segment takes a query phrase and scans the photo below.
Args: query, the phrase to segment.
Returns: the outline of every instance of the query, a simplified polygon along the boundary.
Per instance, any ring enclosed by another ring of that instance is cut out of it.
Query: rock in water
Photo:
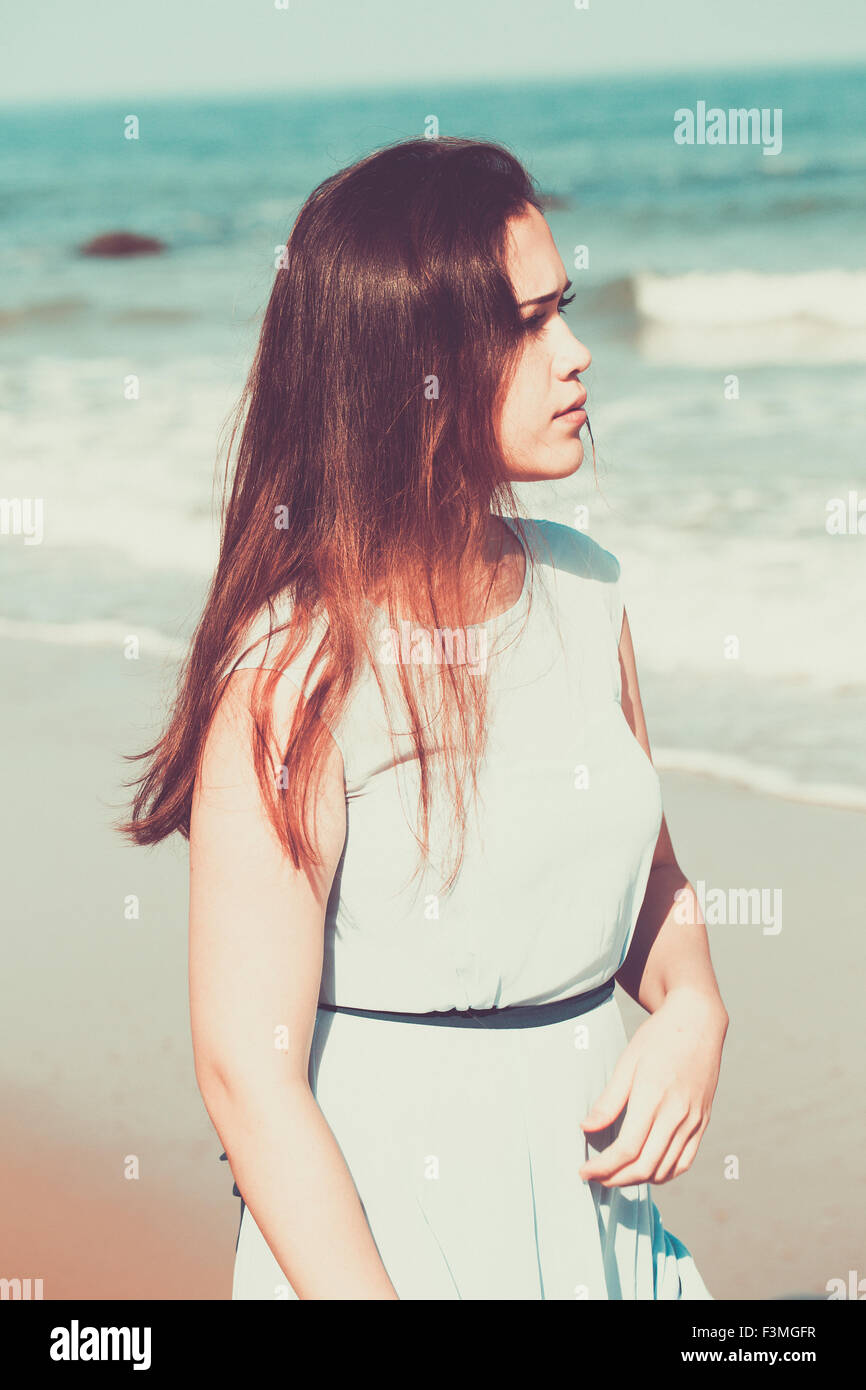
[[[105,233],[95,237],[79,248],[80,254],[88,256],[111,257],[122,257],[157,254],[167,249],[166,244],[157,238],[123,231]]]
[[[557,211],[570,209],[571,205],[570,200],[566,197],[558,194],[550,193],[543,193],[539,195],[539,200],[544,211]]]

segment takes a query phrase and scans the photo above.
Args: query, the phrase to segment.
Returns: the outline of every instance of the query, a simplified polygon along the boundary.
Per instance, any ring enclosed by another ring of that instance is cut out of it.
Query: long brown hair
[[[154,844],[176,830],[188,838],[193,790],[207,733],[239,642],[255,616],[268,606],[272,632],[286,632],[278,672],[302,650],[317,618],[327,615],[313,666],[319,669],[298,702],[283,762],[290,773],[278,786],[266,750],[272,745],[270,698],[279,676],[271,675],[254,701],[253,757],[268,815],[296,868],[319,861],[308,827],[308,793],[330,728],[336,725],[369,650],[367,619],[358,597],[381,592],[393,618],[411,596],[413,620],[436,628],[465,626],[466,573],[472,573],[488,535],[490,513],[512,518],[522,539],[518,505],[506,476],[495,423],[526,333],[505,267],[506,221],[530,205],[541,208],[532,178],[511,153],[495,143],[453,138],[413,139],[389,145],[326,179],[309,196],[296,220],[272,286],[254,361],[230,431],[219,558],[164,735],[155,746],[130,758],[150,759],[137,785],[130,819],[115,827],[138,844]],[[449,814],[462,842],[447,886],[460,868],[466,819],[464,771],[468,765],[473,792],[485,739],[486,683],[462,664],[444,661],[438,668],[440,705],[456,734],[443,751],[451,804]],[[410,665],[397,669],[420,773],[420,832],[414,831],[423,858],[429,857],[432,747]],[[289,623],[274,628],[271,601],[285,593],[292,605]],[[239,449],[229,494],[229,460],[239,431]]]

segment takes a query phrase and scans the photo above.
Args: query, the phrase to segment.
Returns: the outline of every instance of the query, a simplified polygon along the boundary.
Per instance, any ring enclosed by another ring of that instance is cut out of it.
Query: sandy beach
[[[6,640],[0,656],[7,675],[3,726],[4,957],[0,1078],[4,1115],[1,1277],[42,1278],[45,1298],[229,1298],[239,1203],[231,1194],[231,1175],[196,1088],[189,1037],[186,970],[187,846],[180,838],[151,851],[129,847],[109,826],[122,807],[123,753],[141,748],[153,736],[171,668],[164,659],[125,660],[119,651]],[[863,1269],[866,1223],[862,1170],[861,1033],[865,817],[859,813],[772,799],[719,781],[662,772],[666,813],[682,868],[709,891],[760,889],[783,909],[777,922],[741,921],[710,926],[714,961],[731,1022],[713,1117],[692,1170],[653,1192],[668,1228],[686,1242],[715,1298],[760,1299],[825,1291],[827,1281]],[[628,1031],[639,1025],[643,1012],[619,992]],[[132,894],[139,902],[137,919],[124,915]]]

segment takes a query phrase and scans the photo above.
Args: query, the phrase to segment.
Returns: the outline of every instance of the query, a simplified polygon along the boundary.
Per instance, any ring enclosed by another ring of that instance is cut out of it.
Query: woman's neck
[[[464,603],[467,608],[467,625],[490,621],[507,611],[517,603],[524,585],[526,559],[522,545],[509,526],[500,518],[491,513],[480,558],[476,563],[471,579],[464,579]],[[386,608],[381,591],[372,600],[377,607]]]

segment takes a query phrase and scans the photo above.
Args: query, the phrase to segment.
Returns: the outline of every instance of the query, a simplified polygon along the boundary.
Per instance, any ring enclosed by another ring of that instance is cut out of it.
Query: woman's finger
[[[704,1122],[693,1137],[687,1143],[680,1157],[672,1170],[671,1177],[678,1177],[688,1169],[693,1161],[706,1125]]]
[[[649,1181],[658,1164],[675,1141],[675,1135],[681,1131],[684,1120],[682,1105],[668,1096],[658,1112],[647,1136],[639,1151],[632,1160],[623,1164],[609,1174],[602,1185],[609,1186],[622,1186]]]
[[[661,1184],[673,1178],[673,1169],[683,1152],[687,1143],[693,1138],[704,1122],[701,1113],[690,1112],[677,1131],[673,1136],[668,1150],[663,1156],[649,1180],[655,1184]]]
[[[636,1085],[628,1098],[627,1110],[619,1133],[614,1141],[598,1154],[586,1162],[579,1171],[581,1177],[587,1180],[606,1177],[637,1157],[641,1151],[655,1119],[659,1107],[665,1098],[656,1088]]]
[[[618,1117],[628,1099],[638,1059],[627,1048],[618,1061],[606,1085],[581,1123],[582,1130],[593,1131],[607,1127]]]

